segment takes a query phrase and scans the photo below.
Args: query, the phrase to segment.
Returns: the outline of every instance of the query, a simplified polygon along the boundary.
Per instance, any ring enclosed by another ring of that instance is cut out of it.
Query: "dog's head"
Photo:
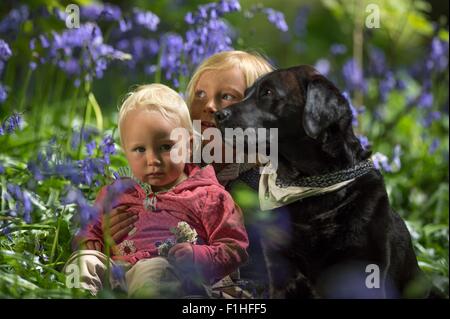
[[[362,148],[352,129],[352,113],[348,103],[334,84],[310,66],[303,65],[286,69],[277,70],[267,74],[256,81],[251,87],[246,90],[244,100],[227,108],[215,113],[216,122],[223,133],[225,128],[278,128],[279,150],[281,155],[293,152],[297,149],[307,161],[320,161],[328,158],[327,164],[332,164],[345,159],[345,163],[340,163],[345,166],[369,156]]]

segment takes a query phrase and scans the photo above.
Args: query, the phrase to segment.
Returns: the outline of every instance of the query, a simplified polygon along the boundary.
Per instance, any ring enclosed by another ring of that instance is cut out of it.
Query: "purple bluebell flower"
[[[110,155],[115,154],[116,152],[116,150],[113,139],[111,135],[107,135],[103,140],[101,145],[100,148],[103,154],[103,157],[105,161],[105,163],[109,165],[110,163]]]
[[[7,60],[11,57],[12,53],[12,52],[7,42],[6,42],[2,39],[0,39],[0,60],[6,61]]]
[[[439,146],[440,144],[440,140],[438,138],[434,138],[432,142],[429,147],[429,152],[430,154],[434,154]]]
[[[421,121],[422,125],[426,128],[430,127],[434,121],[436,121],[442,118],[442,116],[441,112],[437,111],[431,111],[433,112],[429,112]]]
[[[435,70],[441,72],[447,70],[448,66],[449,44],[447,41],[442,41],[437,37],[433,37],[431,44],[431,51],[429,57],[427,61],[427,70],[430,71]]]
[[[237,0],[222,0],[218,2],[216,9],[219,13],[221,15],[231,12],[236,12],[241,10],[240,2]]]
[[[131,68],[135,68],[138,63],[142,62],[146,63],[150,59],[157,56],[159,52],[159,43],[154,39],[147,39],[140,36],[136,36],[130,39],[126,38],[122,39],[117,42],[117,48],[120,50],[129,52],[133,58],[127,63]]]
[[[32,38],[29,43],[29,47],[31,51],[34,51],[36,48],[36,38]]]
[[[29,64],[29,66],[31,70],[35,70],[37,67],[37,63],[33,61],[32,60]]]
[[[264,8],[263,11],[266,14],[269,21],[270,22],[276,26],[276,28],[284,32],[288,32],[288,26],[285,20],[284,15],[284,14],[271,8]]]
[[[126,190],[133,189],[135,184],[133,180],[128,178],[124,179],[118,179],[115,180],[112,184],[107,187],[106,195],[102,204],[103,205],[102,209],[106,212],[110,212],[113,208],[117,206],[118,202],[119,195],[126,191]]]
[[[90,139],[95,137],[99,135],[100,134],[99,130],[95,127],[91,126],[85,126],[82,130],[82,137],[84,141],[89,141]]]
[[[197,12],[188,12],[185,17],[185,22],[192,26],[187,31],[185,35],[185,40],[184,49],[186,57],[186,61],[189,61],[189,67],[194,67],[209,56],[221,51],[232,50],[231,42],[232,30],[221,18],[224,14],[241,10],[239,1],[231,0],[222,0],[217,3],[210,3],[198,6]],[[178,74],[184,74],[188,72],[183,65],[179,65],[176,70]]]
[[[367,137],[362,135],[358,135],[357,137],[363,149],[366,150],[370,148],[370,144],[368,139]]]
[[[64,21],[65,21],[68,15],[65,11],[61,10],[58,8],[54,8],[53,11],[53,15],[57,17],[59,20]]]
[[[74,204],[77,206],[79,214],[74,216],[75,221],[80,222],[82,228],[83,228],[97,217],[99,213],[99,209],[96,205],[92,206],[90,205],[80,190],[73,187],[66,188],[66,196],[61,200],[62,204],[66,205],[70,204]]]
[[[8,90],[8,88],[0,83],[0,103],[4,103],[6,100],[8,96],[7,88]]]
[[[13,200],[15,200],[15,212],[16,212],[23,216],[25,223],[31,223],[31,216],[30,214],[32,210],[32,204],[29,196],[27,192],[22,190],[17,184],[7,183],[7,190]]]
[[[151,31],[156,31],[159,23],[160,21],[159,17],[153,13],[149,11],[143,11],[139,9],[135,8],[133,10],[134,18],[134,22],[138,25],[142,26],[147,29]]]
[[[401,160],[400,158],[402,153],[401,148],[401,147],[398,143],[394,148],[393,158],[392,159],[392,163],[397,171],[398,170],[401,168]]]
[[[347,51],[347,47],[343,44],[337,43],[335,43],[331,45],[330,50],[331,54],[336,56],[338,55],[342,55],[346,53]]]
[[[304,5],[298,9],[297,14],[294,21],[294,30],[293,30],[298,36],[302,37],[306,32],[307,23],[309,14],[311,10],[309,6]]]
[[[314,66],[317,71],[319,71],[322,75],[327,76],[330,70],[330,64],[329,60],[325,59],[319,59],[315,64]]]
[[[183,65],[182,59],[184,51],[184,47],[183,38],[177,34],[169,34],[164,35],[161,40],[161,44],[163,48],[160,63],[161,68],[165,73],[165,78],[172,81],[175,86],[177,79],[181,75],[186,75],[188,71],[184,63]]]
[[[103,37],[100,28],[96,25],[92,23],[86,23],[77,28],[64,30],[62,33],[53,32],[51,44],[47,50],[47,59],[53,62],[61,69],[69,75],[79,77],[84,74],[87,81],[91,81],[93,77],[101,78],[105,71],[110,60],[126,60],[130,58],[128,54],[114,49],[112,46],[103,43]]]
[[[116,179],[117,180],[121,178],[118,172],[115,171],[111,169],[112,174],[115,180]]]
[[[88,155],[91,156],[92,156],[96,148],[96,144],[95,140],[90,141],[92,142],[86,143],[86,150]]]
[[[348,90],[361,90],[366,91],[366,84],[365,80],[363,76],[363,72],[362,70],[354,59],[349,59],[344,65],[342,71],[343,76],[345,84]]]
[[[402,91],[406,89],[406,85],[405,81],[401,79],[397,79],[396,84],[396,89]]]
[[[389,94],[395,87],[396,85],[396,81],[394,75],[392,71],[388,71],[383,79],[381,79],[379,83],[379,87],[380,95],[382,102],[386,102]]]
[[[369,57],[369,68],[370,70],[374,75],[381,76],[385,73],[387,68],[385,55],[383,51],[380,49],[375,47],[370,50]]]
[[[430,92],[425,92],[427,91],[423,92],[419,98],[417,103],[420,108],[427,109],[431,108],[433,104],[433,94]]]
[[[39,34],[39,38],[42,48],[49,48],[50,46],[50,42],[46,35],[41,34],[40,36]]]
[[[29,161],[27,164],[27,170],[33,175],[35,180],[40,181],[42,181],[44,178],[40,169],[36,163]]]
[[[131,21],[125,18],[124,18],[119,21],[119,27],[120,31],[124,33],[128,31],[132,30],[133,26],[133,25]]]
[[[13,113],[10,117],[5,120],[1,125],[3,134],[6,132],[6,133],[11,134],[15,131],[17,130],[21,130],[23,127],[23,120],[20,114],[17,113]]]
[[[348,92],[344,91],[343,93],[342,91],[342,95],[347,101],[351,110],[352,116],[352,125],[354,126],[358,126],[358,118],[360,114],[364,113],[364,107],[362,107],[357,109],[357,108],[353,106],[351,98]]]
[[[383,170],[387,172],[392,172],[392,168],[390,164],[389,165],[389,160],[387,156],[381,153],[377,152],[372,157],[373,162],[376,169],[381,170]]]
[[[4,174],[5,172],[4,166],[0,163],[0,174]]]
[[[90,126],[85,126],[81,131],[81,137],[84,141],[89,142],[94,138],[98,136],[99,136],[99,131],[96,127]],[[73,129],[72,133],[71,145],[73,149],[74,149],[78,148],[80,141],[80,130]]]
[[[17,8],[12,9],[0,22],[0,33],[5,34],[13,34],[13,35],[17,34],[23,22],[27,20],[29,16],[29,10],[26,5],[22,5]]]
[[[81,18],[91,21],[96,21],[100,20],[109,21],[120,21],[122,16],[121,9],[117,6],[110,4],[93,4],[88,6],[82,6],[80,9]]]
[[[122,266],[118,265],[113,265],[112,268],[111,272],[113,277],[116,281],[121,282],[125,279],[125,272]]]

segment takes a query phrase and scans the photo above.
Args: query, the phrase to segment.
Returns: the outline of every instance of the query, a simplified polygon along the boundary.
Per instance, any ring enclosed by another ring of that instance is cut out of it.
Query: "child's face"
[[[238,67],[233,67],[233,68],[222,70],[212,70],[202,73],[194,89],[194,98],[191,105],[191,116],[192,120],[201,120],[201,127],[202,133],[207,128],[216,126],[213,113],[240,101],[244,98],[244,94],[246,87],[244,75]]]
[[[177,126],[173,123],[165,119],[159,112],[140,109],[130,110],[124,119],[121,128],[123,148],[127,159],[133,174],[138,179],[151,185],[156,192],[161,187],[167,188],[176,184],[183,172],[185,163],[175,163],[171,160],[170,153],[171,149],[176,145],[177,141],[170,139],[170,134]]]

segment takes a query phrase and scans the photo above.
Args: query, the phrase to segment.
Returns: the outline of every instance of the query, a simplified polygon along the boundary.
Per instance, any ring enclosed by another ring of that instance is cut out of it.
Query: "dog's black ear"
[[[303,117],[303,124],[306,134],[310,137],[315,139],[332,124],[337,122],[341,119],[351,119],[351,111],[346,100],[340,93],[338,89],[330,82],[322,77],[313,80],[308,84],[307,89],[306,99]]]

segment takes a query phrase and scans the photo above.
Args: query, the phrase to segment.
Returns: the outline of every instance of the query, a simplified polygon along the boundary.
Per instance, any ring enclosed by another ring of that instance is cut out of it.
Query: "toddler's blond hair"
[[[188,108],[182,97],[175,91],[167,86],[162,84],[155,83],[153,84],[141,85],[132,92],[128,93],[119,109],[118,121],[119,135],[123,147],[123,143],[121,130],[122,124],[128,112],[135,109],[144,109],[150,111],[158,111],[166,120],[170,121],[179,127],[182,127],[188,130],[191,135],[193,131],[192,124]]]

